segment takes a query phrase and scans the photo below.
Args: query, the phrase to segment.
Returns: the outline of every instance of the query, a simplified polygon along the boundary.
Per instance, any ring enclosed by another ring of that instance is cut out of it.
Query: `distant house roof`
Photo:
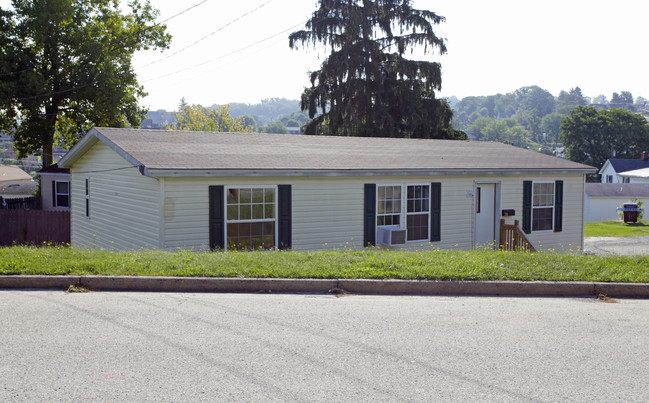
[[[647,178],[649,177],[649,168],[643,168],[639,169],[622,172],[618,172],[618,175],[626,177]]]
[[[156,176],[210,174],[227,171],[253,175],[259,172],[282,174],[338,174],[386,172],[390,174],[496,172],[509,172],[530,173],[551,172],[590,173],[596,170],[589,166],[500,143],[441,140],[325,136],[300,136],[276,134],[193,132],[106,128],[94,128],[58,163],[63,167],[69,167],[98,141],[102,141],[145,175]]]
[[[635,159],[610,159],[608,160],[613,167],[616,173],[624,172],[639,169],[645,168],[649,168],[649,160]]]
[[[28,182],[32,180],[32,177],[27,173],[21,169],[16,166],[6,165],[0,165],[0,183],[13,182]]]
[[[611,197],[632,198],[649,197],[649,184],[599,183],[585,183],[585,191],[588,196],[593,197]]]
[[[38,183],[33,181],[23,182],[4,183],[0,184],[0,195],[8,195],[29,196],[33,194],[38,188]]]
[[[38,174],[69,174],[70,172],[69,168],[63,168],[59,167],[57,163],[55,163],[38,171]]]

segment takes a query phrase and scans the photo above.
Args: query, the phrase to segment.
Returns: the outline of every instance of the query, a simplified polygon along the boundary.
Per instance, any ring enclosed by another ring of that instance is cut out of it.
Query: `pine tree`
[[[433,25],[443,22],[444,18],[430,11],[413,9],[410,0],[319,0],[319,7],[306,24],[306,30],[294,32],[289,37],[289,47],[294,48],[319,42],[331,47],[331,52],[319,70],[310,74],[311,87],[304,90],[301,100],[301,110],[307,111],[311,120],[305,126],[305,134],[326,134],[352,136],[440,138],[466,138],[464,133],[453,130],[451,123],[452,111],[446,101],[435,98],[435,90],[441,90],[441,65],[437,62],[406,59],[404,55],[418,46],[423,47],[425,54],[437,51],[441,54],[446,53],[446,44],[433,32]],[[323,113],[317,115],[319,108]]]

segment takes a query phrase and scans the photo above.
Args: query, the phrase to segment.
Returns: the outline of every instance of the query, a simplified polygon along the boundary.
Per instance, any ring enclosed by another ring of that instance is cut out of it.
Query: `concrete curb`
[[[475,296],[563,297],[583,297],[603,295],[615,298],[649,298],[649,284],[641,283],[567,282],[478,281],[355,280],[337,279],[278,279],[232,278],[159,277],[117,276],[38,276],[19,275],[15,276],[0,276],[0,289],[44,289],[67,290],[70,285],[82,286],[94,291],[125,291],[255,293],[263,292],[286,293],[343,293],[377,295],[452,295]]]

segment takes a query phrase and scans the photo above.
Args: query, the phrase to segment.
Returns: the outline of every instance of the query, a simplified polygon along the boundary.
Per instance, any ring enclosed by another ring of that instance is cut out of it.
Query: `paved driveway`
[[[641,236],[639,237],[586,237],[584,243],[584,250],[599,255],[649,255],[649,236]]]

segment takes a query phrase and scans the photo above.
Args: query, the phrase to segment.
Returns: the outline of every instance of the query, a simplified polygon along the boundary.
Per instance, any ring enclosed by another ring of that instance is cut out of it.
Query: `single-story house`
[[[642,201],[645,209],[649,206],[649,183],[645,184],[637,183],[586,183],[585,212],[586,222],[598,222],[606,220],[616,220],[620,219],[617,208],[633,200]]]
[[[310,250],[375,246],[405,248],[446,248],[467,249],[499,242],[501,218],[511,225],[517,219],[535,249],[577,250],[583,246],[584,198],[585,175],[596,171],[592,167],[500,143],[442,140],[190,132],[110,128],[93,128],[59,162],[59,167],[71,169],[71,225],[73,246],[115,249],[159,248],[224,249],[278,249]]]
[[[621,173],[626,173],[640,169],[649,168],[649,152],[644,151],[641,159],[610,159],[606,161],[598,173],[601,175],[601,183],[632,183],[641,182],[641,180],[628,176],[622,176]]]
[[[42,209],[49,211],[70,211],[70,169],[58,167],[58,164],[53,164],[38,171],[41,179],[41,189]]]

